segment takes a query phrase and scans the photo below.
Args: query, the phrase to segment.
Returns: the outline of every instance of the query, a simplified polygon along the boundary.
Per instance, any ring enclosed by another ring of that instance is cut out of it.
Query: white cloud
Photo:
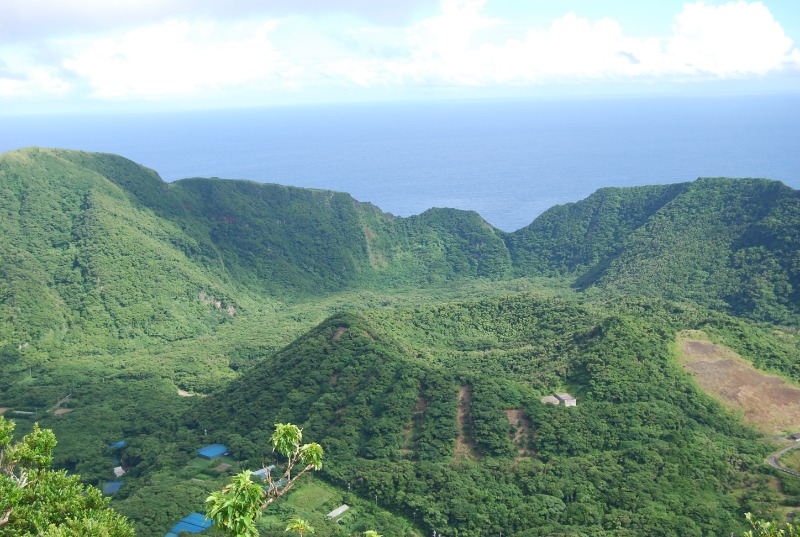
[[[792,40],[786,36],[780,24],[775,20],[766,6],[760,2],[750,4],[743,1],[716,6],[699,3],[686,5],[682,13],[677,16],[673,35],[667,46],[666,53],[674,69],[684,72],[701,72],[725,77],[744,74],[765,74],[770,71],[781,68],[784,63],[790,60]]]
[[[591,82],[676,81],[758,77],[800,67],[800,53],[764,4],[739,0],[720,5],[686,4],[676,16],[670,36],[632,37],[621,22],[610,18],[589,19],[571,12],[550,21],[503,20],[490,15],[491,0],[442,0],[438,13],[403,27],[383,24],[355,12],[367,13],[370,0],[336,0],[333,5],[354,7],[350,14],[322,12],[323,0],[298,0],[301,11],[279,19],[260,13],[261,5],[286,10],[291,0],[277,0],[266,5],[260,0],[241,0],[224,18],[206,15],[222,4],[209,0],[119,0],[114,7],[149,21],[138,26],[90,33],[80,38],[63,33],[39,43],[39,49],[24,56],[16,51],[21,47],[0,47],[0,61],[9,68],[0,70],[0,96],[66,93],[77,96],[88,87],[91,97],[108,99],[159,98],[236,99],[231,96],[313,92],[320,96],[342,94],[352,87],[380,90],[426,90],[430,88],[517,86]],[[8,0],[0,10],[16,9],[17,21],[30,16],[40,4],[63,5],[53,0]],[[97,0],[75,0],[79,13],[104,21],[112,16],[108,3]],[[200,14],[162,19],[163,13],[183,13],[194,5]],[[420,6],[432,0],[414,0]]]
[[[719,78],[766,74],[797,62],[798,50],[792,48],[792,42],[762,3],[734,2],[718,6],[707,6],[701,3],[686,4],[676,20],[671,37],[628,38],[618,22],[608,18],[591,21],[571,12],[553,21],[549,28],[528,30],[522,37],[504,38],[504,30],[512,28],[512,22],[491,19],[482,12],[484,1],[456,0],[446,2],[440,15],[417,24],[409,33],[410,61],[386,62],[382,67],[391,73],[404,75],[409,80],[424,80],[432,84],[474,84],[478,85],[547,83],[551,81],[622,80],[698,77]],[[485,34],[487,27],[498,31]],[[370,78],[361,71],[361,79]],[[377,73],[371,79],[382,79]]]
[[[241,0],[226,2],[218,0],[1,0],[0,5],[0,42],[26,41],[36,37],[49,36],[65,37],[90,32],[131,29],[136,26],[153,24],[168,19],[178,19],[185,20],[203,18],[219,21],[232,21],[255,17],[271,17],[303,14],[314,16],[336,13],[351,14],[384,24],[405,24],[415,12],[435,10],[437,0],[404,0],[400,2],[377,2],[373,0]]]
[[[270,40],[269,34],[276,26],[276,22],[265,22],[258,24],[240,24],[224,27],[211,22],[193,23],[176,19],[161,24],[143,27],[116,37],[108,37],[93,41],[73,56],[64,61],[64,67],[87,80],[96,96],[108,98],[185,94],[262,82],[281,70],[281,57]]]
[[[39,68],[35,68],[13,76],[4,75],[0,75],[0,98],[20,98],[39,97],[45,95],[51,96],[64,94],[70,89],[70,85],[48,70]]]
[[[7,48],[0,48],[0,97],[5,99],[20,98],[26,99],[34,97],[62,95],[70,89],[70,85],[60,77],[57,68],[36,62],[32,58],[33,52],[24,48],[15,49]]]

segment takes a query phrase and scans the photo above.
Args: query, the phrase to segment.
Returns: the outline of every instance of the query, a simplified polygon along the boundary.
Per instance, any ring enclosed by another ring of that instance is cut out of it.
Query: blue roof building
[[[268,486],[268,492],[273,492],[273,490],[280,490],[285,485],[289,478],[285,477],[270,486],[266,485],[265,486],[266,489]]]
[[[169,533],[167,533],[165,537],[170,536],[170,533],[177,536],[182,530],[191,533],[199,533],[210,527],[214,523],[210,520],[206,520],[205,515],[195,512],[185,517],[171,528]]]
[[[197,450],[199,456],[206,459],[211,460],[218,458],[224,455],[228,452],[228,447],[224,445],[220,444],[212,444],[203,447]]]
[[[265,468],[252,472],[251,471],[251,476],[256,479],[258,479],[265,482],[267,478],[267,474],[271,474],[273,469],[274,471],[275,465],[270,465],[269,467]]]
[[[202,529],[206,529],[213,525],[213,521],[206,519],[205,515],[195,512],[187,516],[181,521],[201,527]]]
[[[124,482],[125,481],[116,481],[114,482],[110,482],[104,483],[103,490],[102,489],[103,494],[108,494],[110,495],[118,492]]]

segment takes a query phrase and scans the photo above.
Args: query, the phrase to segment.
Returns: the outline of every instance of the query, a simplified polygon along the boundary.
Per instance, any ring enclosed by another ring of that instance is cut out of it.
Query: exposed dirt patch
[[[69,408],[61,408],[54,411],[54,415],[61,415],[69,413],[73,411],[75,409]]]
[[[177,392],[180,397],[191,397],[195,394],[193,394],[187,391],[180,389],[178,389]]]
[[[0,407],[0,415],[3,415],[6,411],[10,410],[10,407]]]
[[[341,338],[347,331],[347,327],[339,327],[333,336],[332,340],[337,340]]]
[[[231,464],[222,462],[224,463],[221,463],[213,469],[217,472],[220,473],[226,472],[229,469],[231,468]]]
[[[517,429],[513,436],[512,440],[517,449],[518,455],[523,456],[528,454],[528,441],[530,429],[532,424],[521,408],[505,409],[508,422]]]
[[[728,407],[742,412],[745,420],[754,425],[763,432],[773,434],[784,431],[795,432],[800,429],[800,388],[779,377],[760,372],[730,349],[701,338],[706,335],[698,332],[683,332],[678,334],[677,340],[681,363],[686,370],[690,372],[705,391],[719,399]]]
[[[415,414],[422,414],[426,411],[427,407],[427,403],[421,391],[418,395],[418,400],[413,412]]]
[[[469,438],[468,430],[471,431],[471,410],[472,390],[470,385],[463,385],[459,393],[457,418],[459,427],[459,434],[456,439],[455,453],[454,457],[456,461],[465,458],[476,460],[480,459],[480,455],[475,448],[475,442]]]
[[[52,407],[48,409],[48,412],[55,412],[59,407],[70,399],[71,395],[67,395],[61,399]]]

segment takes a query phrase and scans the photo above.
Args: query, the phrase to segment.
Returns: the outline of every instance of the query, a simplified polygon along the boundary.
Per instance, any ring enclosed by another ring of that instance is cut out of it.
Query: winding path
[[[800,478],[800,473],[781,466],[778,460],[782,455],[789,451],[800,447],[800,442],[796,442],[775,452],[770,455],[767,460],[767,463],[774,468],[778,470]]]

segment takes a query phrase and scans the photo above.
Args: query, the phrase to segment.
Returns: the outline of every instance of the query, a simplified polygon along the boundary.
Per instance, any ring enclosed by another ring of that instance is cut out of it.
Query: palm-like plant
[[[290,521],[285,530],[286,531],[293,531],[297,533],[301,537],[306,533],[314,533],[315,531],[308,521],[300,518],[295,518]]]

